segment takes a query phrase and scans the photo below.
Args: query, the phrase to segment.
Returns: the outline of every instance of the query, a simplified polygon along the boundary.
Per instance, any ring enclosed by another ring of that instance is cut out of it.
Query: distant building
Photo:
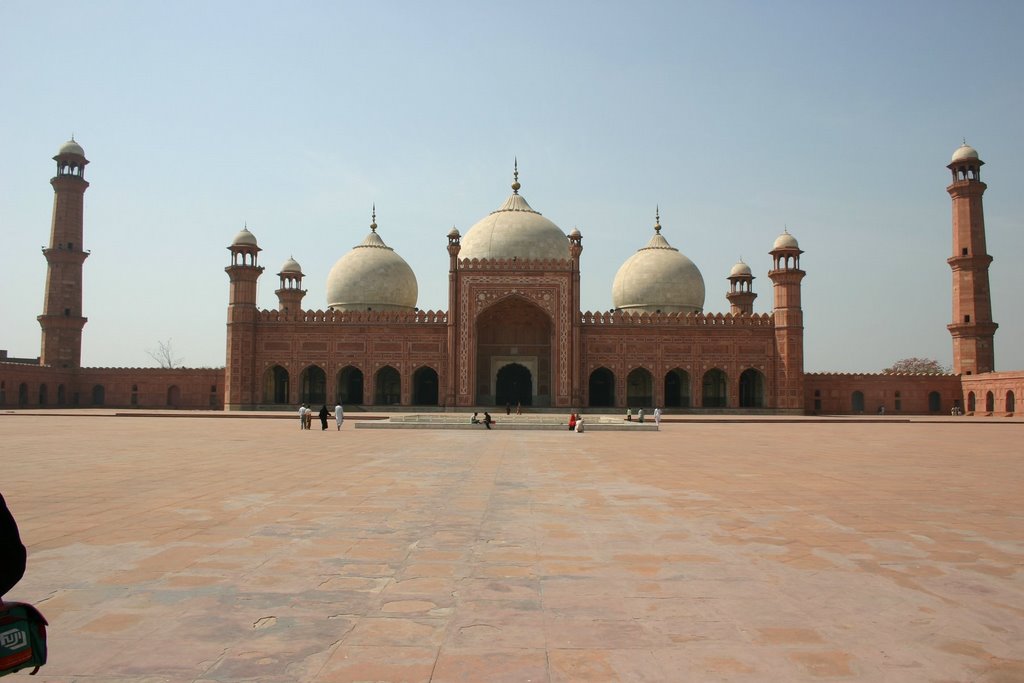
[[[578,229],[567,234],[527,204],[515,171],[511,196],[462,235],[454,227],[448,234],[449,294],[447,311],[419,311],[416,274],[379,234],[374,210],[368,235],[337,262],[327,278],[327,310],[304,310],[303,272],[291,257],[280,267],[277,310],[257,309],[257,283],[263,272],[257,238],[245,227],[230,244],[226,367],[222,369],[106,369],[81,367],[82,304],[83,210],[85,154],[73,139],[58,151],[51,239],[44,253],[48,266],[40,359],[33,365],[0,358],[0,406],[98,406],[257,409],[335,402],[372,406],[439,406],[447,409],[512,405],[565,409],[663,406],[671,410],[795,413],[948,413],[956,405],[970,412],[1013,413],[1015,397],[1024,389],[1024,373],[994,373],[994,338],[981,198],[984,191],[977,152],[964,144],[952,159],[953,241],[954,373],[946,375],[829,374],[804,372],[801,250],[795,237],[784,230],[770,248],[773,312],[754,315],[754,277],[749,266],[739,261],[728,274],[727,313],[705,313],[705,283],[697,266],[665,238],[657,211],[651,239],[625,261],[612,282],[612,311],[580,312],[580,277],[583,236]]]

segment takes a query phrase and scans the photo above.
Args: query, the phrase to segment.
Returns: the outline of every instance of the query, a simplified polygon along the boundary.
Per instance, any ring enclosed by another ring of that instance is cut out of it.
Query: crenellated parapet
[[[574,262],[570,259],[523,259],[513,258],[509,259],[499,258],[472,258],[458,260],[459,268],[465,270],[495,270],[518,271],[536,271],[571,270]]]
[[[258,322],[265,323],[276,323],[281,322],[296,323],[355,324],[448,324],[448,315],[446,311],[338,311],[331,309],[323,310],[285,311],[264,309],[259,311]]]
[[[693,327],[717,326],[724,327],[774,327],[774,317],[770,314],[742,314],[738,315],[718,313],[685,313],[681,312],[659,313],[631,313],[618,310],[607,312],[582,312],[580,321],[582,325],[671,325]]]

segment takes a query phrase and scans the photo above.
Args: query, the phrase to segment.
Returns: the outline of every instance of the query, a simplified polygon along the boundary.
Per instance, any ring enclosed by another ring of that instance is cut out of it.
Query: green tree
[[[883,372],[887,374],[946,374],[950,372],[950,368],[933,359],[913,357],[898,360],[890,367],[884,369]]]

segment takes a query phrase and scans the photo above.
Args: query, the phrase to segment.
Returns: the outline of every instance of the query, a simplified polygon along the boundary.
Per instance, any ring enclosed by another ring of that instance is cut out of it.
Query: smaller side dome
[[[730,277],[737,277],[748,276],[752,274],[750,267],[741,258],[732,268],[730,272]]]
[[[788,233],[788,229],[784,229],[784,232],[774,241],[773,250],[784,249],[799,249],[798,243],[795,237]]]
[[[284,263],[281,268],[280,272],[281,274],[288,273],[293,273],[302,274],[302,272],[300,264],[292,258],[290,256]]]
[[[979,160],[979,154],[974,148],[966,144],[965,141],[953,154],[951,160],[952,163],[967,160]]]
[[[58,156],[71,154],[83,157],[85,156],[83,148],[72,137],[69,141],[63,144],[58,151]]]
[[[578,228],[574,227],[572,231],[569,233],[569,237],[573,239],[577,239],[581,237],[582,235]]]
[[[459,230],[454,226],[447,235],[448,238],[453,239],[457,239],[461,237]]]
[[[240,232],[238,232],[232,241],[232,246],[258,246],[256,238],[245,226]]]

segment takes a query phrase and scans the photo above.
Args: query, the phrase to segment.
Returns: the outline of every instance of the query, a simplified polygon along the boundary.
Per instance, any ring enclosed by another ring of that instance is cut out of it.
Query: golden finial
[[[517,156],[514,159],[514,181],[512,185],[513,193],[517,194],[521,186],[518,180],[518,167]]]
[[[377,228],[376,220],[375,205],[375,201],[372,205],[372,221],[370,227],[372,232],[375,232]]]
[[[656,220],[654,228],[657,234],[660,234],[661,227],[660,224],[660,206],[656,204]]]

